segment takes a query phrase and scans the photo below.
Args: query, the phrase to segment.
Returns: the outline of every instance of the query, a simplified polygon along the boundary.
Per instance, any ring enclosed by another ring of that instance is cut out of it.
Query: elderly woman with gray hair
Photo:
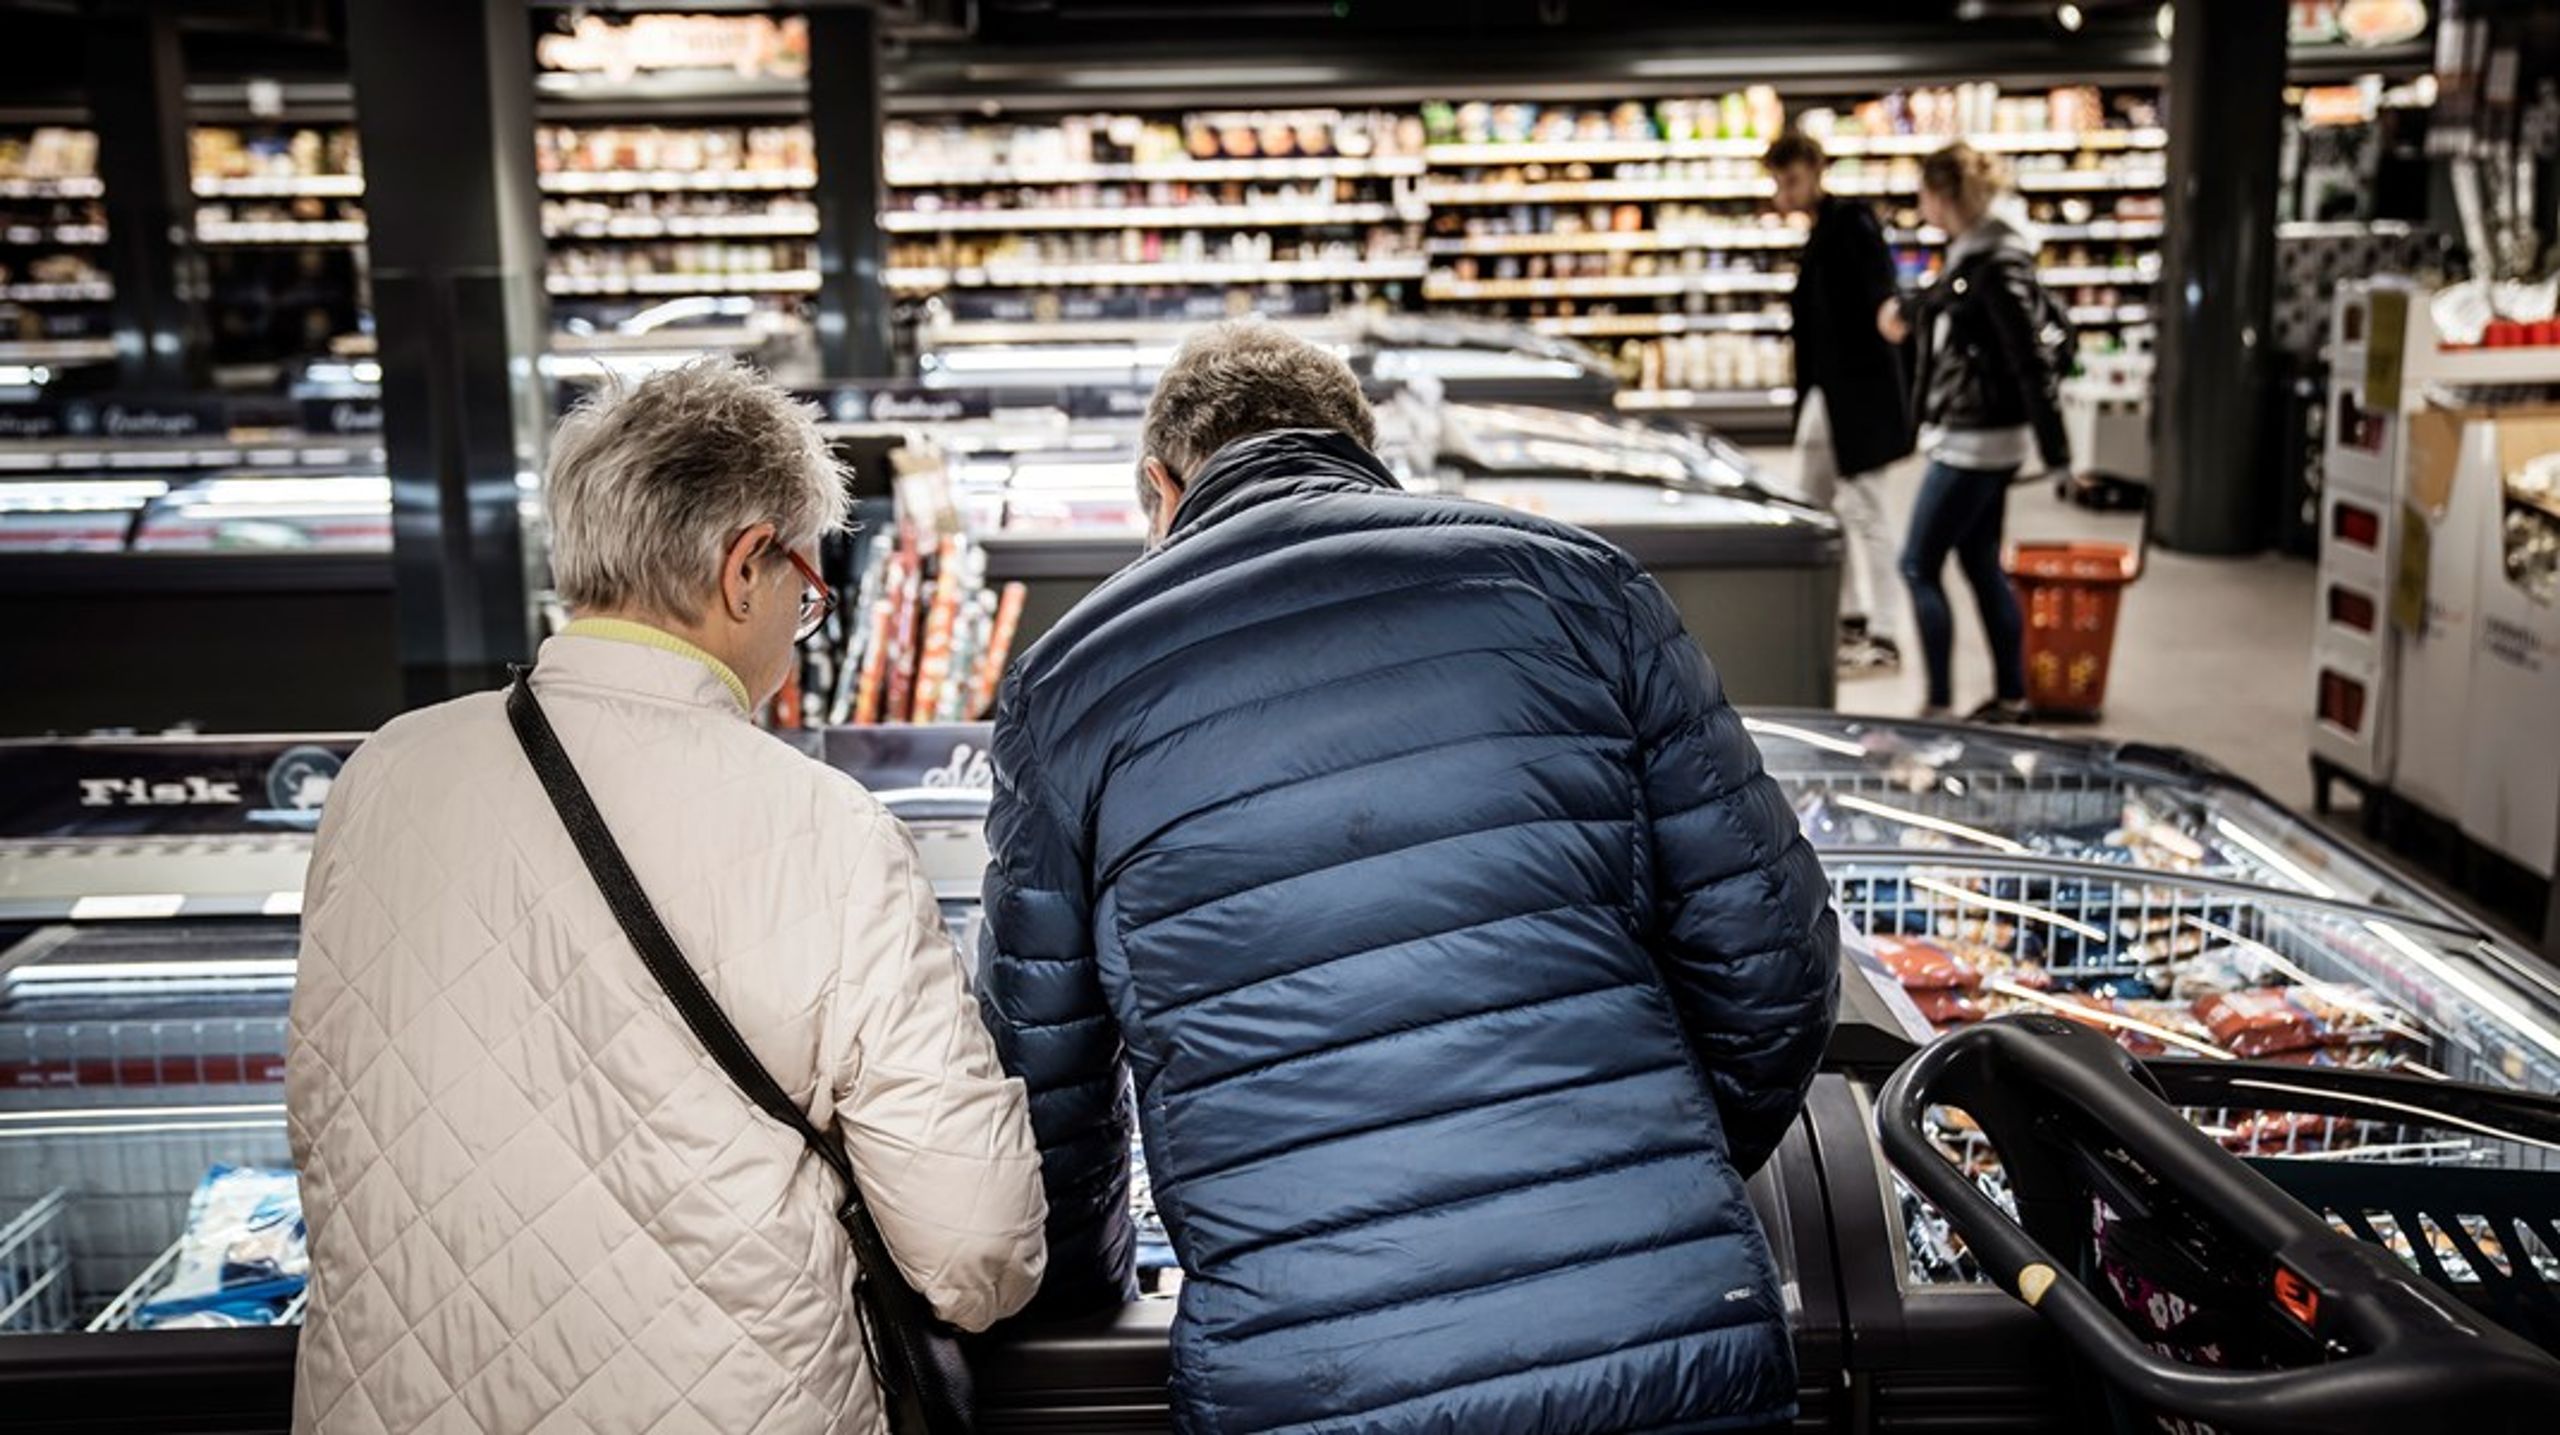
[[[634,949],[491,692],[403,716],[365,743],[334,788],[313,854],[288,1045],[288,1119],[313,1254],[312,1296],[299,1354],[295,1430],[875,1432],[886,1424],[859,1330],[835,1178],[792,1127],[762,1115],[712,1058]],[[577,619],[542,647],[529,689],[678,953],[807,1123],[840,1144],[897,1266],[939,1317],[976,1330],[1020,1308],[1040,1282],[1045,1208],[1022,1088],[1001,1070],[907,833],[858,785],[751,725],[830,602],[811,555],[846,512],[842,478],[807,410],[746,369],[705,361],[581,407],[559,430],[548,488],[556,583]]]

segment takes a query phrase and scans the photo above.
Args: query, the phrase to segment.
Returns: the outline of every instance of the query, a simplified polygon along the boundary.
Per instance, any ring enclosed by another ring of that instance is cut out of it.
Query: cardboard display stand
[[[2399,520],[2399,555],[2391,576],[2390,625],[2398,648],[2393,727],[2396,752],[2391,781],[2398,792],[2438,813],[2462,812],[2475,763],[2471,729],[2481,531],[2492,524],[2498,504],[2498,447],[2504,419],[2489,410],[2430,408],[2411,414]]]
[[[2479,471],[2483,509],[2470,536],[2476,586],[2466,794],[2460,810],[2464,833],[2539,875],[2551,877],[2560,840],[2560,604],[2550,592],[2536,592],[2509,569],[2507,561],[2507,507],[2511,482],[2531,461],[2560,453],[2560,412],[2502,416],[2493,428],[2495,443],[2465,468]]]

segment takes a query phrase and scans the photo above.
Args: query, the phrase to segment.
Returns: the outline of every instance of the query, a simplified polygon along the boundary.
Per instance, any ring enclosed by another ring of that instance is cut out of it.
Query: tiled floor
[[[2289,806],[2308,808],[2310,792],[2306,731],[2314,572],[2309,562],[2284,558],[2210,559],[2154,550],[2143,575],[2126,595],[2114,652],[2106,710],[2100,723],[2056,730],[2166,744],[2197,751],[2255,783]],[[2064,503],[2045,484],[2021,484],[2011,493],[2007,525],[2011,537],[2107,539],[2138,544],[2142,527],[2139,515],[2095,513]],[[1990,664],[1968,593],[1951,563],[1947,581],[1957,614],[1956,709],[1960,713],[1990,695]],[[1924,694],[1916,650],[1900,672],[1843,682],[1839,706],[1851,712],[1904,715],[1918,712]],[[1919,482],[1919,465],[1909,462],[1886,474],[1889,506],[1906,515]],[[1782,449],[1754,453],[1775,473],[1790,473],[1792,458]]]

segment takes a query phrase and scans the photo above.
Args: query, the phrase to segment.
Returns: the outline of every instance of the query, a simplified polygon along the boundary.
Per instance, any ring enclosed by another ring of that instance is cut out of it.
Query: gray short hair
[[[604,390],[581,403],[555,430],[546,495],[555,585],[572,609],[634,609],[681,620],[698,615],[716,591],[722,553],[741,530],[770,520],[787,546],[800,547],[843,525],[850,503],[844,476],[817,427],[818,410],[795,401],[763,375],[731,360],[710,358],[654,375],[633,387]]]
[[[1261,319],[1222,321],[1188,339],[1161,377],[1146,412],[1141,456],[1159,459],[1179,480],[1188,483],[1202,463],[1233,441],[1281,429],[1339,430],[1368,447],[1376,442],[1376,421],[1356,376],[1342,359]]]

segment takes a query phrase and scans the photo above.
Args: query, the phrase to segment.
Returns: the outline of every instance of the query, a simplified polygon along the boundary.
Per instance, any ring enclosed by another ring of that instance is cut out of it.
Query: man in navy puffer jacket
[[[1744,729],[1662,591],[1620,551],[1582,531],[1492,506],[1404,492],[1369,451],[1375,421],[1342,362],[1268,326],[1246,322],[1196,337],[1163,378],[1147,416],[1143,481],[1159,545],[1084,601],[1009,674],[998,711],[981,997],[1009,1068],[1026,1080],[1052,1208],[1043,1308],[1056,1314],[1129,1296],[1128,1123],[1133,1093],[1158,1206],[1186,1273],[1173,1349],[1173,1407],[1187,1432],[1679,1432],[1759,1428],[1793,1414],[1794,1360],[1767,1250],[1742,1187],[1795,1115],[1833,1023],[1837,932],[1822,873]]]

